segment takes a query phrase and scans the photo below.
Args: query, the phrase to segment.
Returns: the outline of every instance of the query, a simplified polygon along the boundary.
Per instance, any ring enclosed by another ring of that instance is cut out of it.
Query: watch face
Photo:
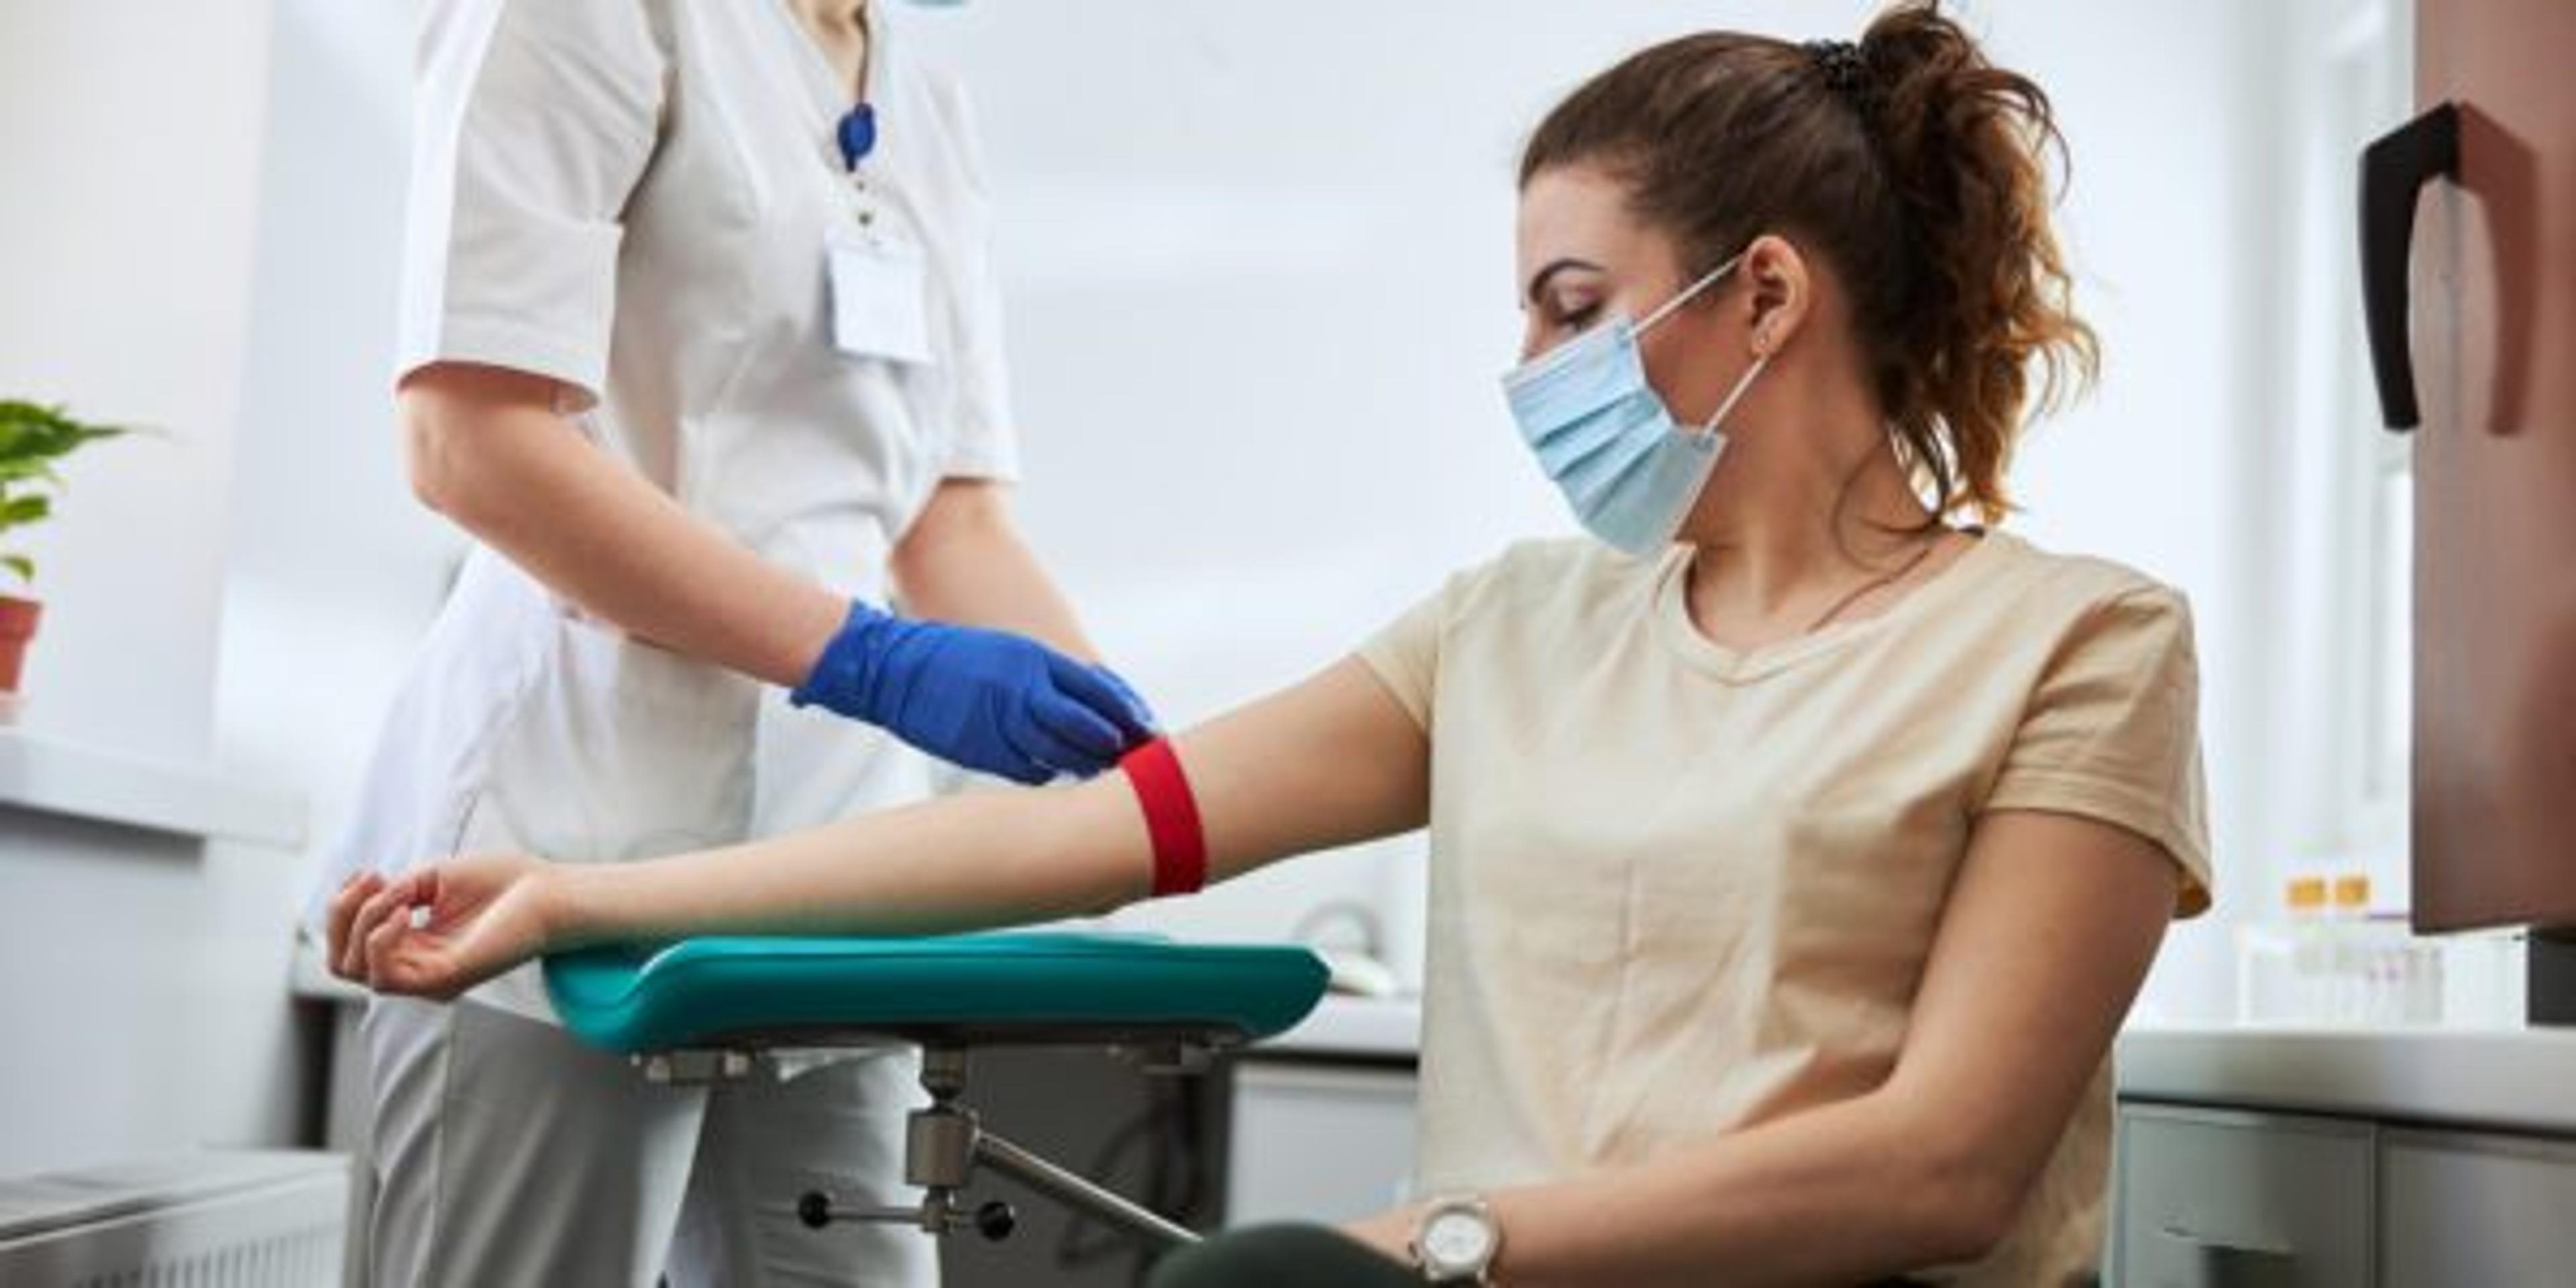
[[[1426,1258],[1433,1267],[1443,1270],[1471,1270],[1480,1268],[1489,1255],[1493,1240],[1493,1230],[1483,1217],[1474,1212],[1454,1211],[1436,1215],[1424,1231],[1422,1243]]]

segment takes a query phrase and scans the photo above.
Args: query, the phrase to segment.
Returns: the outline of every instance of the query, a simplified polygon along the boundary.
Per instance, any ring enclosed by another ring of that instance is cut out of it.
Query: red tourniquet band
[[[1207,856],[1204,832],[1192,791],[1168,738],[1157,738],[1129,752],[1120,763],[1141,806],[1149,832],[1154,858],[1153,896],[1157,898],[1196,892],[1205,886],[1207,875]]]

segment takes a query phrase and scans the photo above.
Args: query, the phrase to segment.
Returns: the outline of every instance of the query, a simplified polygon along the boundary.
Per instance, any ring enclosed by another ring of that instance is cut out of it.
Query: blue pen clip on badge
[[[878,137],[876,116],[871,104],[863,102],[856,105],[839,120],[836,132],[838,147],[846,169],[855,170],[859,163],[874,151]]]

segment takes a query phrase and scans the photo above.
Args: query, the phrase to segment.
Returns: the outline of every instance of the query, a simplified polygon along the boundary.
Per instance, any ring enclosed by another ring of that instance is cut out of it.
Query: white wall
[[[100,5],[50,0],[0,6],[0,331],[0,392],[64,401],[91,417],[154,423],[166,438],[108,445],[72,462],[62,518],[33,540],[48,614],[29,673],[28,725],[53,735],[188,764],[210,757],[225,551],[265,117],[270,6],[261,1],[202,6]],[[291,1135],[304,1098],[284,994],[279,890],[292,857],[0,810],[0,1174],[73,1164],[203,1142],[279,1141]]]
[[[2261,442],[2273,330],[2272,162],[2279,132],[2270,87],[2283,48],[2263,9],[2221,1],[2077,6],[2025,0],[1990,4],[1994,56],[2031,73],[2053,94],[2074,159],[2063,227],[2079,276],[2079,304],[2101,332],[2105,377],[2096,395],[2032,437],[2017,473],[2024,531],[2046,545],[2119,557],[2185,589],[2194,607],[2202,665],[2202,708],[2219,904],[2217,913],[2174,929],[2139,1009],[2142,1018],[2224,1020],[2233,1006],[2229,929],[2258,893],[2252,820],[2264,790],[2266,724],[2256,716],[2262,654],[2261,579],[2246,449]]]
[[[346,819],[357,776],[408,657],[440,599],[462,538],[414,501],[403,474],[390,390],[409,129],[409,88],[415,3],[276,0],[271,116],[261,191],[262,220],[243,383],[239,497],[227,563],[218,731],[227,762],[265,779],[296,783],[312,795],[312,843],[325,845]]]
[[[1510,268],[1512,165],[1521,135],[1573,84],[1635,46],[1701,26],[1735,26],[1803,37],[1854,34],[1875,6],[1862,0],[1679,4],[1658,0],[1531,4],[1221,6],[1174,0],[1091,0],[1077,7],[987,3],[915,24],[973,83],[1001,192],[1006,280],[1029,465],[1028,522],[1113,653],[1177,719],[1201,715],[1330,661],[1459,566],[1524,533],[1566,531],[1566,520],[1509,429],[1494,384],[1518,343]],[[1990,0],[1966,9],[1997,55],[2052,90],[2076,160],[2062,223],[2109,360],[2100,392],[2034,438],[2019,474],[2022,530],[2048,545],[2121,557],[2185,588],[2199,612],[2221,873],[2235,869],[2238,808],[2259,722],[2243,720],[2245,653],[2233,450],[2255,421],[2247,387],[2266,249],[2248,235],[2264,195],[2259,87],[2275,47],[2241,6],[2210,0],[2149,5]],[[1412,899],[1407,848],[1308,871],[1290,869],[1153,918],[1217,933],[1278,934],[1320,893],[1383,889],[1399,910]],[[2213,1016],[2228,1003],[2222,919],[2178,930],[2149,1012]]]
[[[240,386],[241,322],[250,269],[265,70],[266,4],[227,4],[167,15],[152,7],[48,1],[0,6],[0,283],[0,391],[61,403],[92,419],[156,425],[167,438],[104,444],[73,460],[59,518],[29,537],[48,614],[29,665],[26,724],[134,751],[189,759],[208,749],[233,416]]]

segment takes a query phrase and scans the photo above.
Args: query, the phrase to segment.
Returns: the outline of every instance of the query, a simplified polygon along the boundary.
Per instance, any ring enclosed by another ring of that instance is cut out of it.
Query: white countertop
[[[1263,1053],[1302,1057],[1335,1057],[1382,1061],[1413,1061],[1418,1054],[1420,1022],[1419,998],[1409,996],[1381,998],[1328,994],[1300,1024],[1284,1033],[1255,1045],[1248,1053],[1256,1057]]]
[[[2264,1109],[2576,1133],[2576,1030],[2344,1029],[2228,1026],[2201,1028],[2136,1028],[2123,1033],[2117,1047],[2117,1079],[2123,1097]]]
[[[290,962],[289,993],[295,1000],[363,1005],[370,994],[363,986],[337,977],[324,965],[325,945],[299,930]]]

